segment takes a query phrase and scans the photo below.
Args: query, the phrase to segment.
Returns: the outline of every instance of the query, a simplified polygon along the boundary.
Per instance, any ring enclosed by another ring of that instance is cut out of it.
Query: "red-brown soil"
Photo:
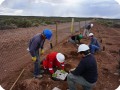
[[[35,29],[36,28],[22,29],[5,31],[1,31],[0,34],[3,37],[0,37],[0,42],[2,42],[0,46],[1,49],[0,54],[1,52],[0,59],[1,67],[0,72],[3,74],[0,74],[0,84],[7,90],[9,89],[18,76],[24,67],[25,70],[21,77],[18,81],[14,88],[14,90],[51,90],[55,87],[57,87],[63,90],[67,90],[68,86],[66,81],[55,81],[51,79],[49,74],[43,74],[43,78],[41,79],[34,79],[33,76],[33,62],[31,61],[31,57],[27,51],[26,50],[28,41],[33,35],[37,33],[41,30],[47,27],[50,28],[55,28],[54,24],[53,26],[44,26]],[[93,27],[92,31],[101,43],[101,46],[104,47],[104,51],[99,52],[95,54],[96,62],[97,60],[98,70],[98,80],[93,90],[115,90],[120,84],[120,76],[118,75],[114,75],[114,73],[118,72],[118,64],[117,60],[120,58],[118,54],[118,52],[120,48],[120,41],[119,43],[120,37],[120,33],[119,29],[106,27],[104,26],[99,25],[96,23],[94,23],[94,27]],[[48,41],[45,43],[45,49],[46,51],[44,55],[42,55],[41,59],[42,59],[49,53],[53,51],[61,52],[61,53],[65,54],[66,58],[65,63],[65,70],[68,71],[73,68],[75,68],[78,64],[81,58],[81,56],[77,54],[77,47],[73,45],[70,43],[66,43],[66,39],[67,41],[69,34],[70,36],[70,24],[61,24],[60,27],[58,38],[59,41],[62,41],[55,46],[55,32],[52,40],[54,47],[53,49],[49,49],[49,44],[47,43]],[[89,44],[89,39],[82,39],[81,42],[84,43]],[[79,90],[82,90],[82,88],[78,86]],[[76,25],[76,29],[79,29]],[[82,31],[80,32],[83,32],[83,28]]]

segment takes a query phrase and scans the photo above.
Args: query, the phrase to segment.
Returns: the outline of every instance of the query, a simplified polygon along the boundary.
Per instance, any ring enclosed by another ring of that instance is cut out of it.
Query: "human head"
[[[90,32],[89,37],[93,37],[94,35],[95,34],[91,33]]]
[[[90,50],[88,49],[90,49],[88,45],[84,44],[80,44],[82,45],[79,45],[78,49],[78,53],[85,55],[89,54],[90,52]]]
[[[83,37],[83,35],[81,33],[79,36],[79,39],[82,39]]]
[[[43,35],[45,35],[46,39],[50,40],[52,36],[52,31],[50,29],[46,29],[43,31]]]
[[[93,27],[93,24],[91,22],[90,26]]]
[[[57,53],[56,57],[58,61],[58,62],[63,63],[65,60],[65,56],[61,53]]]

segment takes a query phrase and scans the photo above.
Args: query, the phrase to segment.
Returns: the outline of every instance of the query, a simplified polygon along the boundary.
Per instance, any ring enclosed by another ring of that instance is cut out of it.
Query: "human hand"
[[[61,73],[65,74],[66,72],[64,70],[60,70]]]
[[[43,54],[44,54],[44,49],[42,49],[40,53]]]
[[[79,46],[79,44],[76,44],[76,46]]]
[[[54,73],[53,72],[52,77],[56,77],[55,78],[58,76],[56,75],[58,74]]]
[[[32,56],[32,61],[34,61],[34,63],[37,59],[35,55],[33,58]]]

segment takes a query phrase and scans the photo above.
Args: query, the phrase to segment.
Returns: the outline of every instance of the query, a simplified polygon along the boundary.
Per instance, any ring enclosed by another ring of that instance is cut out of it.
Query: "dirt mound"
[[[69,87],[67,87],[67,83],[63,81],[55,81],[50,78],[49,77],[49,76],[44,75],[44,78],[40,79],[36,79],[32,78],[34,79],[29,79],[23,80],[23,81],[18,83],[14,89],[15,90],[51,90],[55,87],[57,87],[63,90],[65,90]]]
[[[18,84],[18,87],[17,85],[15,89],[18,90],[38,90],[42,88],[40,84],[41,83],[40,80],[36,79],[29,79],[25,80]]]

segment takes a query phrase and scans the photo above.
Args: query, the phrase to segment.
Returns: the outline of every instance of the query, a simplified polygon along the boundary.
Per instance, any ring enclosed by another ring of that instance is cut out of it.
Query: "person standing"
[[[76,70],[70,71],[70,72],[67,76],[67,82],[70,90],[77,90],[76,86],[74,85],[77,83],[81,85],[82,85],[83,89],[84,90],[92,90],[92,88],[95,84],[97,80],[98,76],[97,65],[96,61],[93,55],[90,53],[88,45],[84,44],[80,44],[82,45],[79,45],[78,49],[78,53],[82,55],[82,59],[81,59],[79,64],[78,65],[75,69]]]
[[[34,62],[34,77],[37,78],[41,78],[42,77],[41,72],[42,74],[40,67],[40,59],[39,49],[41,49],[41,52],[40,53],[43,54],[44,52],[44,48],[43,50],[44,43],[46,39],[50,40],[52,36],[52,31],[48,29],[45,29],[45,31],[44,29],[42,33],[39,33],[34,36],[33,37],[30,41],[29,43],[29,47],[28,51],[29,51],[32,57],[32,61]]]
[[[90,30],[93,26],[93,24],[91,23],[87,24],[86,24],[84,29],[83,36],[84,37],[88,37],[90,32]]]

